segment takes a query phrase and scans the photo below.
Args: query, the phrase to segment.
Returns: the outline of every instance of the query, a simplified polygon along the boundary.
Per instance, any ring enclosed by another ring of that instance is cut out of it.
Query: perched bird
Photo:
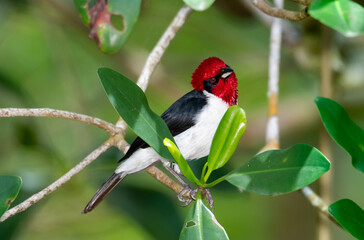
[[[192,79],[191,84],[194,89],[183,96],[170,106],[161,116],[167,125],[172,134],[179,149],[185,159],[190,160],[202,158],[209,154],[213,137],[220,121],[227,109],[231,106],[237,104],[237,79],[235,74],[230,67],[217,57],[211,57],[204,60],[198,67],[192,75]],[[165,167],[171,162],[163,158],[145,142],[141,138],[137,137],[128,150],[124,157],[120,160],[121,164],[117,168],[114,173],[100,188],[84,209],[83,213],[87,213],[94,209],[112,190],[119,183],[129,174],[137,173],[161,161]]]

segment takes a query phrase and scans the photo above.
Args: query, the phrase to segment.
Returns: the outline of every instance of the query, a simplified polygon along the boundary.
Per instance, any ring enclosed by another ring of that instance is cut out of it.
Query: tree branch
[[[179,11],[158,42],[148,57],[141,74],[137,82],[138,86],[144,91],[146,90],[150,78],[156,67],[160,61],[166,49],[169,45],[171,41],[176,35],[187,19],[192,13],[193,11],[188,5],[184,5]]]
[[[307,8],[297,12],[295,11],[291,11],[280,8],[273,7],[271,6],[263,0],[251,0],[253,5],[268,15],[279,18],[286,19],[294,21],[299,21],[304,19],[308,17],[309,15],[307,12]]]
[[[324,201],[309,187],[305,187],[301,189],[301,192],[316,209],[341,228],[343,228],[342,227],[330,213],[329,214],[328,207]]]
[[[309,6],[311,4],[312,0],[291,0],[292,2],[296,2],[297,3],[305,6]]]
[[[79,163],[60,178],[47,187],[41,191],[33,195],[18,205],[12,208],[5,212],[3,216],[0,218],[0,222],[4,221],[10,217],[20,212],[24,211],[37,202],[43,198],[56,190],[65,183],[69,181],[71,178],[82,170],[89,164],[92,162],[108,149],[111,147],[114,140],[112,136],[111,138],[104,143],[99,147],[92,152],[85,158]]]
[[[120,131],[120,129],[114,125],[98,118],[72,112],[66,111],[47,108],[0,108],[0,117],[49,117],[67,119],[73,120],[86,123],[92,125],[96,126],[106,131],[111,135],[114,135]]]
[[[261,150],[264,151],[279,148],[279,135],[278,112],[278,104],[279,82],[279,76],[280,54],[281,43],[282,29],[282,20],[278,18],[274,18],[271,28],[270,43],[269,67],[268,86],[268,118],[266,130],[266,146]],[[283,8],[283,0],[274,0],[277,7]]]

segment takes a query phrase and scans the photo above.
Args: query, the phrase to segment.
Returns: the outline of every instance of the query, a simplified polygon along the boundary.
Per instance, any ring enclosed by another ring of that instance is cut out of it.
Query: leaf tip
[[[166,147],[172,147],[171,140],[167,138],[164,138],[163,143]]]

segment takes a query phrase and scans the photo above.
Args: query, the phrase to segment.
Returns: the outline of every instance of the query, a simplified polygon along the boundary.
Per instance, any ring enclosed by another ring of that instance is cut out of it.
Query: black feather
[[[89,202],[83,211],[84,215],[85,214],[91,211],[108,195],[125,177],[120,174],[116,174],[114,173],[98,190],[91,200]]]
[[[161,117],[165,122],[171,132],[173,137],[183,132],[191,127],[195,125],[196,121],[195,117],[198,112],[207,104],[207,100],[205,96],[202,91],[193,90],[186,94],[170,106],[161,116]],[[146,148],[150,146],[138,136],[131,145],[128,151],[119,161],[120,162],[128,158],[136,151],[140,148]]]

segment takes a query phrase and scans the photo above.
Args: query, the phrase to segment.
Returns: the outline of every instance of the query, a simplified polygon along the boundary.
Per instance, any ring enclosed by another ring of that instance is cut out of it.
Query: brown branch
[[[3,216],[1,217],[0,222],[4,221],[10,217],[20,212],[24,211],[34,204],[43,198],[56,190],[65,183],[69,181],[71,178],[82,170],[88,165],[96,159],[103,153],[112,146],[113,138],[112,137],[92,152],[85,158],[79,163],[60,178],[44,189],[37,193],[33,195],[18,205],[5,212]]]
[[[283,9],[270,6],[270,5],[263,0],[251,0],[253,5],[268,15],[279,18],[286,19],[294,21],[299,21],[304,19],[308,17],[309,15],[307,12],[307,8],[300,11],[291,11]]]
[[[0,108],[0,117],[49,117],[73,120],[86,123],[92,125],[96,126],[106,131],[111,135],[118,133],[120,129],[114,125],[98,118],[72,112],[66,111],[47,108]]]
[[[309,6],[311,4],[312,0],[291,0],[291,1],[305,6]]]

